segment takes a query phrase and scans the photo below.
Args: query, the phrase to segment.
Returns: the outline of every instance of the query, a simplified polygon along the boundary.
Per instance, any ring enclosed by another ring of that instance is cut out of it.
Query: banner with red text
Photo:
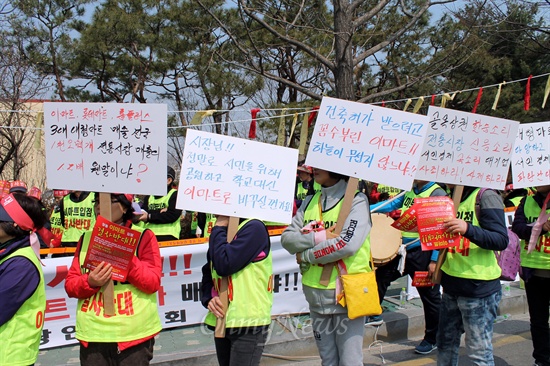
[[[207,312],[201,304],[201,268],[206,262],[207,244],[185,246],[161,248],[161,253],[163,266],[160,290],[157,295],[159,316],[164,329],[169,328],[201,324]],[[44,349],[77,343],[75,336],[76,310],[77,300],[68,297],[64,289],[64,280],[72,261],[72,257],[43,259],[44,265],[43,269],[46,286],[46,304],[45,320],[40,349]],[[274,296],[272,315],[308,313],[309,309],[302,292],[300,273],[294,257],[281,247],[280,236],[271,236],[274,278],[273,290]]]

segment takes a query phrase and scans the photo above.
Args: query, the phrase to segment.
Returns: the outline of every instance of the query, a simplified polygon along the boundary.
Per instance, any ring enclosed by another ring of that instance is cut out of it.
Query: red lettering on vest
[[[37,329],[43,328],[42,327],[44,323],[44,314],[42,311],[38,311],[36,314],[35,324]]]
[[[117,314],[123,315],[130,316],[134,314],[133,303],[133,299],[131,291],[125,291],[125,292],[117,294],[116,300],[117,306]]]
[[[271,274],[268,280],[267,286],[267,290],[270,294],[272,292],[273,288],[273,283],[274,279],[273,278],[273,274]]]
[[[230,276],[229,275],[227,279],[228,281],[228,298],[229,302],[232,302],[233,300],[233,290],[232,277]]]
[[[546,235],[540,236],[534,250],[540,252],[546,253],[550,253],[550,238]],[[525,241],[525,250],[527,250],[529,245],[528,241]]]

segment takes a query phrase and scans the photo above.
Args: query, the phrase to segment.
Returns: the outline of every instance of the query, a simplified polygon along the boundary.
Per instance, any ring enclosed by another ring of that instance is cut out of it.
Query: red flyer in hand
[[[418,232],[416,213],[416,209],[415,204],[406,210],[400,217],[391,224],[391,226],[401,231],[410,232]]]
[[[90,242],[84,263],[84,268],[91,270],[95,269],[102,261],[110,263],[113,266],[112,279],[116,281],[124,282],[128,273],[128,269],[140,237],[140,232],[114,223],[105,219],[101,216],[98,216],[94,227],[92,231]]]
[[[412,282],[412,286],[417,287],[432,287],[435,285],[432,281],[430,277],[428,275],[428,271],[415,271],[414,276]]]
[[[422,250],[436,250],[445,248],[458,246],[460,239],[460,235],[456,234],[447,233],[443,225],[444,222],[455,217],[453,201],[449,197],[441,196],[435,196],[437,197],[417,198],[413,201],[416,209],[418,230],[420,238]]]

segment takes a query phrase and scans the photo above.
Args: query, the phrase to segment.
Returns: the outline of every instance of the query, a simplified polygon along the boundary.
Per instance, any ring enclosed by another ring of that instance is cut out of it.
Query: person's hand
[[[160,210],[160,214],[161,213],[167,212],[168,208],[164,208]]]
[[[307,224],[300,230],[302,234],[308,234],[313,231],[314,232],[324,230],[324,222],[322,221],[312,220]]]
[[[543,224],[542,229],[543,230],[548,232],[549,230],[550,232],[550,221],[547,221]]]
[[[224,317],[224,313],[221,300],[218,296],[214,296],[209,302],[207,307],[209,311],[213,313],[217,318],[222,318]]]
[[[146,212],[142,214],[141,214],[138,219],[140,221],[147,222],[148,220],[148,213]]]
[[[334,231],[335,229],[335,225],[332,226],[326,229],[326,238],[329,239],[333,239],[339,237],[339,233],[335,233]]]
[[[112,269],[112,264],[102,261],[97,267],[88,274],[88,284],[92,287],[101,287],[111,279]]]
[[[302,258],[301,253],[296,253],[296,262],[297,264],[301,264],[302,262]]]
[[[464,235],[468,228],[468,223],[461,219],[455,218],[449,220],[444,222],[443,226],[446,228],[446,232],[453,234],[455,234]]]
[[[229,217],[227,216],[220,215],[216,215],[216,219],[215,226],[225,226],[227,227],[229,223]]]

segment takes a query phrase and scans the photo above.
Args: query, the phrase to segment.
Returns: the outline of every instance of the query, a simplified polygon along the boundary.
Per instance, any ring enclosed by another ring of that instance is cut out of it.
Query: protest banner
[[[504,189],[519,123],[516,121],[431,106],[428,110],[429,126],[415,178],[421,180],[433,181],[452,184],[499,189]]]
[[[550,122],[527,123],[523,123],[519,126],[514,146],[514,152],[512,158],[512,169],[513,189],[533,187],[533,186],[550,184]]]
[[[246,218],[253,218],[286,224],[290,223],[292,215],[294,191],[298,158],[298,151],[294,149],[190,129],[186,137],[179,184],[179,192],[176,206],[180,209]]]
[[[208,311],[201,305],[201,283],[202,273],[201,269],[205,262],[208,244],[199,244],[176,247],[160,248],[162,264],[161,287],[157,293],[158,312],[163,329],[193,326],[201,324]],[[70,257],[43,259],[44,280],[46,285],[46,307],[43,332],[40,348],[44,349],[79,343],[75,337],[77,299],[69,298],[64,288],[64,280],[72,261]],[[292,314],[301,314],[310,312],[302,292],[301,277],[294,257],[281,247],[280,236],[271,236],[273,266],[273,301],[272,316],[275,318],[288,316]]]
[[[44,103],[44,124],[47,183],[49,187],[60,189],[106,192],[123,192],[137,194],[152,194],[161,195],[165,194],[167,152],[165,147],[167,138],[167,115],[166,104],[72,103]]]
[[[128,271],[128,268],[133,256],[140,237],[140,232],[111,222],[99,215],[92,231],[89,245],[84,262],[83,267],[90,270],[94,269],[102,262],[110,263],[112,266],[112,279],[116,281],[125,282]]]
[[[318,168],[387,185],[409,191],[416,173],[421,150],[427,130],[427,116],[355,102],[327,97],[323,97],[306,159],[306,164]]]

